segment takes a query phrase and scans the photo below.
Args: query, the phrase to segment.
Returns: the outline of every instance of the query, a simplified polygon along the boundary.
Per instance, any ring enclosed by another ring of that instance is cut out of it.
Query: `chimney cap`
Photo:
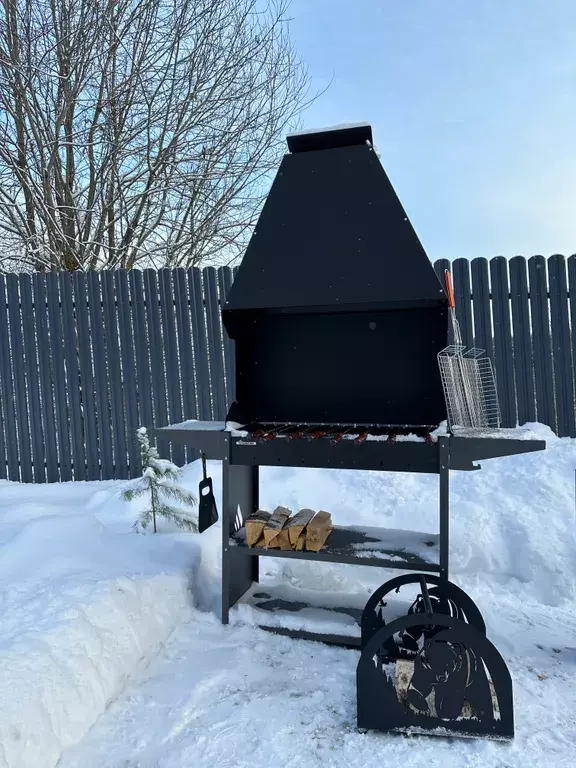
[[[308,129],[291,133],[287,137],[288,149],[292,153],[330,149],[360,145],[373,142],[371,124],[364,122],[345,123],[318,129]]]

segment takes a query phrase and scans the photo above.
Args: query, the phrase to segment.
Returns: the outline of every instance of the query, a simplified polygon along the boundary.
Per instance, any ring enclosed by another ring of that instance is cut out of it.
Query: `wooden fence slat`
[[[102,479],[114,479],[111,420],[109,401],[106,350],[104,340],[104,325],[100,279],[99,273],[89,272],[86,277],[88,292],[90,326],[94,366],[95,404],[97,413],[98,435],[100,450]]]
[[[1,392],[3,403],[3,412],[5,419],[5,435],[7,462],[7,475],[9,480],[20,481],[20,468],[19,463],[18,440],[16,426],[16,411],[11,359],[7,298],[6,291],[6,281],[4,275],[0,274],[0,332],[5,341],[0,347],[1,381]]]
[[[182,421],[181,389],[174,307],[174,297],[170,269],[165,268],[158,271],[161,322],[164,345],[166,380],[166,391],[168,402],[168,422],[174,424]],[[177,466],[183,466],[185,462],[185,451],[182,445],[173,444],[171,448],[172,460]]]
[[[117,319],[117,308],[115,291],[114,270],[105,270],[100,273],[102,290],[106,354],[108,366],[110,406],[113,435],[112,441],[114,458],[115,479],[128,479],[128,464],[125,427],[124,390],[122,383],[122,373],[120,361],[119,335]]]
[[[456,313],[460,328],[463,344],[468,348],[474,347],[474,334],[472,318],[471,284],[470,281],[470,266],[467,259],[459,258],[452,263],[456,309]]]
[[[80,388],[80,406],[82,415],[83,435],[86,466],[86,480],[98,480],[102,477],[100,464],[97,417],[97,409],[95,405],[95,388],[92,357],[93,353],[89,321],[89,308],[86,277],[84,273],[77,271],[72,274],[73,291],[75,310],[78,355],[78,368]]]
[[[547,293],[546,262],[542,256],[534,256],[529,259],[529,283],[533,345],[537,416],[538,421],[548,425],[555,431],[556,427],[556,418],[554,404],[553,369],[552,364],[552,351],[550,333],[550,322]]]
[[[571,339],[568,302],[567,300],[568,292],[565,257],[561,255],[554,255],[548,259],[548,268],[553,358],[555,386],[555,398],[557,418],[557,433],[560,437],[569,436],[576,431],[574,396],[574,379],[571,356]]]
[[[146,300],[146,310],[149,339],[149,348],[151,368],[151,377],[154,406],[154,427],[166,426],[169,422],[166,395],[166,384],[164,362],[164,350],[159,311],[159,296],[157,274],[153,269],[145,269],[144,274],[144,281]],[[170,443],[166,441],[158,441],[158,448],[160,455],[164,458],[170,458]]]
[[[190,296],[192,304],[192,329],[194,345],[194,358],[196,378],[200,420],[209,420],[213,418],[210,388],[210,374],[208,364],[208,355],[206,325],[204,309],[204,300],[200,269],[196,267],[192,267],[187,270]]]
[[[134,338],[136,365],[136,380],[138,396],[138,425],[150,429],[154,424],[150,362],[149,357],[149,347],[146,318],[143,273],[138,270],[131,270],[129,274],[129,281],[131,297],[130,306],[131,320]]]
[[[492,291],[492,308],[494,335],[495,368],[502,427],[514,427],[517,423],[512,342],[510,315],[510,298],[507,262],[504,257],[498,257],[491,260],[490,265],[490,272]]]
[[[198,411],[194,370],[194,362],[191,329],[192,317],[188,296],[186,278],[186,271],[182,268],[176,268],[174,272],[174,288],[178,338],[180,377],[182,389],[183,407],[183,416],[184,420],[197,418]]]
[[[567,259],[568,275],[568,282],[570,311],[571,333],[571,344],[572,366],[574,377],[576,380],[576,255],[572,255]],[[576,430],[574,430],[570,437],[576,437]]]
[[[47,273],[46,279],[52,362],[54,395],[60,476],[60,481],[68,481],[72,479],[69,412],[67,400],[62,321],[60,302],[58,273]]]
[[[188,296],[186,276],[186,271],[182,268],[175,268],[173,274],[175,311],[178,343],[179,376],[182,398],[182,420],[196,419],[198,411],[195,380],[193,351],[191,331],[191,310]],[[198,452],[188,446],[185,449],[185,462],[190,463],[198,458]]]
[[[36,329],[39,369],[39,379],[43,429],[45,445],[46,463],[46,477],[48,482],[58,482],[60,478],[58,463],[58,451],[56,417],[53,382],[48,308],[47,299],[47,286],[46,275],[36,274],[33,277],[34,299],[34,311],[36,323]]]
[[[33,478],[35,483],[46,483],[45,452],[45,445],[42,424],[42,416],[38,372],[37,345],[35,331],[31,276],[27,274],[18,275],[20,292],[22,312],[22,336],[25,353],[25,370],[28,399],[30,423],[30,435],[32,452]]]
[[[12,356],[13,379],[20,468],[20,477],[23,482],[33,482],[30,423],[28,417],[29,409],[27,399],[27,393],[25,369],[25,352],[22,340],[22,319],[20,307],[18,276],[13,273],[9,273],[6,278],[6,283],[8,303],[8,312],[10,328],[10,343]]]
[[[230,339],[222,323],[222,331],[224,352],[226,399],[227,408],[229,408],[235,398],[235,348],[234,341]],[[223,307],[232,284],[232,270],[228,267],[220,267],[218,270],[218,287],[220,299],[220,307]]]
[[[511,259],[509,264],[513,339],[513,351],[518,420],[519,425],[536,421],[536,404],[534,384],[534,373],[532,347],[527,270],[527,263],[524,257],[519,256]]]
[[[86,480],[86,464],[82,412],[80,397],[80,387],[78,357],[78,347],[76,333],[76,327],[72,291],[72,275],[66,271],[58,273],[60,288],[62,323],[66,376],[66,389],[68,393],[68,413],[70,425],[71,436],[73,479],[78,480]]]
[[[474,327],[474,347],[485,350],[487,356],[493,361],[494,356],[490,307],[490,295],[488,263],[486,258],[477,258],[471,261]]]
[[[212,267],[206,267],[203,271],[205,300],[209,347],[209,360],[214,419],[223,421],[226,417],[226,398],[224,382],[224,366],[222,332],[216,278],[216,270]]]
[[[127,272],[122,269],[114,272],[118,326],[119,330],[119,350],[122,372],[122,388],[124,396],[125,408],[124,414],[125,422],[126,445],[128,457],[127,477],[137,477],[142,470],[138,443],[136,433],[139,426],[138,421],[137,386],[135,371],[134,341],[132,335],[132,325],[130,313],[130,302]]]
[[[2,391],[3,385],[2,381],[3,377],[3,367],[1,363],[1,359],[6,352],[4,348],[7,345],[0,345],[0,475],[0,479],[7,479],[8,469],[7,453],[5,431],[6,417],[3,411],[3,399]],[[0,338],[7,336],[6,329],[0,323]],[[4,303],[4,297],[0,292],[0,303]]]
[[[6,444],[5,431],[6,418],[3,411],[2,382],[2,369],[0,365],[0,479],[7,479],[8,471],[7,453]],[[2,333],[2,329],[0,326],[0,333]]]

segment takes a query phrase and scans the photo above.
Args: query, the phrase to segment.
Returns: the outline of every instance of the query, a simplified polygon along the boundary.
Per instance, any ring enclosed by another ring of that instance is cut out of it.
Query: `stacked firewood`
[[[321,550],[333,529],[330,513],[323,511],[315,512],[309,509],[303,509],[293,515],[286,507],[278,506],[272,514],[263,510],[259,510],[248,518],[245,523],[246,541],[248,547],[300,551],[304,550],[317,552]]]

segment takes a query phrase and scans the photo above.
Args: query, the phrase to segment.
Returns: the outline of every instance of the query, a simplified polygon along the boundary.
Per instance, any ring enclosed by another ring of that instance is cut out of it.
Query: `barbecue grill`
[[[252,607],[264,628],[294,637],[356,647],[362,651],[358,671],[358,726],[386,730],[445,728],[447,732],[504,737],[513,735],[511,682],[505,664],[485,635],[485,626],[472,600],[449,581],[449,470],[478,470],[477,461],[545,449],[545,442],[519,438],[516,430],[443,428],[448,415],[437,357],[448,345],[448,298],[373,148],[371,127],[360,125],[343,129],[292,135],[260,217],[222,311],[223,324],[235,344],[235,395],[225,422],[189,422],[153,430],[158,438],[192,447],[208,458],[223,462],[222,623],[228,623],[230,609],[239,602]],[[337,526],[320,552],[248,548],[243,535],[244,520],[258,509],[260,466],[321,467],[438,474],[439,480],[439,534]],[[319,604],[317,595],[259,585],[259,558],[273,556],[346,563],[413,572],[383,585],[366,604],[330,594]],[[341,618],[344,631],[310,629],[296,619],[318,606]],[[391,585],[415,587],[418,595],[408,610],[389,616]],[[393,671],[401,663],[411,664],[412,679],[400,696]]]

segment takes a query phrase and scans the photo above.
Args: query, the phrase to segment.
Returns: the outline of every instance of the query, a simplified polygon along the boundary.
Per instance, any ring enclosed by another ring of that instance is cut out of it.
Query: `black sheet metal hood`
[[[227,418],[245,424],[253,422],[311,424],[438,425],[446,412],[436,355],[447,343],[447,297],[388,179],[373,147],[370,126],[289,136],[290,153],[284,157],[221,314],[229,336],[235,340],[235,393]]]
[[[236,310],[267,310],[272,312],[327,311],[331,312],[434,307],[446,303],[445,293],[372,145],[372,132],[369,125],[287,137],[290,153],[284,156],[224,307],[223,318],[229,334],[234,337]]]

